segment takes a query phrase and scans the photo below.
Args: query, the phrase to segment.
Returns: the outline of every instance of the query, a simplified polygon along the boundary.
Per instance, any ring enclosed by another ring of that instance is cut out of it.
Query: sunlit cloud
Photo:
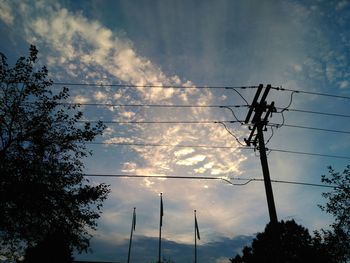
[[[98,101],[104,101],[108,98],[107,94],[100,91],[94,93],[94,98]]]
[[[179,150],[178,150],[174,152],[174,155],[177,157],[179,157],[187,155],[193,153],[195,150],[192,148],[187,148]]]
[[[2,1],[0,4],[0,19],[4,21],[7,24],[11,26],[13,24],[14,18],[12,14],[12,10],[11,6],[10,6],[8,1]]]
[[[251,176],[261,175],[260,170],[250,163],[254,157],[254,153],[243,152],[235,138],[219,123],[198,124],[176,123],[184,121],[236,120],[227,109],[195,108],[180,109],[136,107],[124,107],[85,108],[89,118],[119,121],[171,121],[175,123],[122,124],[108,124],[101,141],[110,145],[103,145],[104,151],[109,153],[110,172],[151,176],[143,179],[119,178],[112,182],[112,192],[106,203],[101,221],[103,228],[100,234],[106,240],[124,242],[130,227],[130,210],[136,206],[144,224],[140,226],[138,234],[156,237],[159,217],[158,194],[164,192],[165,208],[165,222],[164,237],[173,240],[190,244],[192,240],[193,210],[197,208],[204,243],[218,236],[230,236],[250,232],[267,223],[268,218],[263,184],[251,183],[244,187],[230,185],[222,180],[176,180],[151,177],[172,175],[185,176],[207,176],[225,179],[243,174]],[[0,19],[9,25],[24,20],[20,27],[26,40],[39,46],[40,54],[50,53],[41,59],[46,60],[52,78],[57,81],[97,83],[102,86],[71,88],[73,103],[156,104],[206,105],[231,103],[237,94],[206,89],[178,89],[173,86],[195,87],[194,83],[171,73],[167,73],[158,65],[138,51],[130,40],[108,28],[100,22],[87,18],[82,13],[69,11],[58,4],[39,1],[32,5],[19,3],[20,15],[8,0],[0,4]],[[349,87],[346,73],[338,69],[343,55],[324,51],[321,58],[310,56],[302,56],[301,51],[288,47],[287,55],[279,56],[266,49],[254,62],[268,60],[272,63],[263,67],[266,71],[264,77],[268,81],[285,78],[285,73],[292,77],[282,82],[284,88],[304,88],[293,77],[316,80],[328,80],[336,83],[341,90]],[[293,5],[289,10],[294,19],[291,25],[275,25],[271,30],[283,31],[286,36],[304,27],[304,23],[313,13],[318,12],[317,8],[307,8],[300,4]],[[276,169],[271,169],[271,175],[285,179],[303,178],[296,173],[302,173],[300,162],[287,161],[281,156],[272,155]],[[282,190],[277,187],[278,207],[283,214],[293,214],[298,210],[305,211],[302,201],[290,207],[290,196],[298,196],[296,189]],[[242,128],[238,125],[230,124],[228,128],[241,140],[250,132],[247,127]],[[118,144],[158,144],[167,146],[157,147],[123,146],[122,151],[113,145]],[[250,68],[245,80],[254,82],[262,77]],[[134,87],[116,89],[102,85],[113,83],[129,84]],[[288,72],[280,72],[280,61],[291,61],[286,63]],[[190,146],[223,146],[231,148],[219,149]],[[280,138],[275,145],[286,145],[286,138]],[[336,7],[340,12],[346,5],[342,0]],[[305,147],[309,146],[307,139],[298,139]],[[207,49],[213,52],[214,58],[217,51],[208,44]],[[292,105],[297,107],[301,100],[294,100]],[[285,105],[289,104],[290,95],[285,98]],[[106,168],[101,165],[99,172],[104,173]],[[145,87],[153,84],[159,88]],[[253,43],[265,44],[254,40]],[[223,66],[223,70],[232,70]],[[238,98],[240,104],[245,102]]]
[[[74,97],[73,100],[74,103],[79,103],[77,104],[82,103],[82,104],[84,103],[88,103],[90,100],[91,99],[87,97],[82,95],[78,95]]]
[[[345,80],[343,81],[341,81],[339,87],[342,89],[348,88],[350,84],[349,81]]]
[[[177,161],[178,166],[179,165],[190,166],[197,164],[201,162],[205,159],[206,159],[206,156],[204,155],[194,155],[196,156],[189,157],[189,158]]]

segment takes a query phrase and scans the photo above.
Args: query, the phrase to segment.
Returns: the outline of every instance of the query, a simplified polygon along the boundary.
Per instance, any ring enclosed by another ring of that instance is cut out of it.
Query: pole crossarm
[[[245,143],[249,146],[253,145],[253,146],[257,147],[258,135],[256,132],[259,125],[262,127],[263,131],[266,131],[266,126],[268,123],[268,118],[273,114],[271,113],[277,112],[274,101],[268,105],[266,101],[267,96],[271,88],[271,85],[267,85],[261,98],[259,103],[257,102],[263,88],[263,84],[260,84],[256,93],[253,100],[252,105],[249,109],[247,116],[245,120],[245,124],[249,123],[251,116],[254,110],[255,113],[251,121],[253,127],[249,126],[251,132],[248,139],[244,139]],[[265,116],[262,118],[263,112],[266,112]]]

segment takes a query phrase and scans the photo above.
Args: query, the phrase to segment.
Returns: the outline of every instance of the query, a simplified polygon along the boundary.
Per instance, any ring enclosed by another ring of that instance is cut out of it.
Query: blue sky
[[[56,82],[149,85],[203,86],[238,86],[268,84],[285,88],[350,96],[349,49],[350,1],[223,1],[2,1],[0,3],[0,49],[12,62],[21,55],[26,55],[30,44],[35,44],[40,51],[40,63],[47,65],[52,79]],[[163,236],[169,246],[162,254],[178,262],[191,262],[193,255],[189,247],[193,242],[193,210],[196,208],[201,234],[199,259],[203,262],[224,262],[237,251],[243,236],[249,236],[263,229],[269,219],[263,183],[254,182],[236,188],[221,181],[147,179],[91,178],[92,183],[111,183],[112,191],[104,207],[92,244],[93,254],[80,256],[87,259],[125,261],[133,207],[137,207],[137,227],[134,238],[138,243],[133,252],[136,262],[149,262],[157,259],[157,250],[142,258],[143,250],[158,236],[159,193],[163,191],[165,208]],[[105,134],[96,140],[103,142],[149,143],[232,146],[232,149],[220,149],[99,145],[91,145],[94,155],[86,160],[86,173],[99,174],[130,174],[262,178],[259,158],[252,151],[239,149],[239,145],[220,124],[123,124],[109,124]],[[124,89],[84,86],[71,88],[71,101],[85,103],[216,105],[245,104],[232,90],[218,89],[164,89],[134,88]],[[96,107],[86,106],[82,108],[88,120],[142,121],[157,120],[178,121],[233,120],[232,114],[227,110],[216,108],[178,108]],[[273,184],[276,206],[279,219],[293,219],[312,230],[328,226],[332,219],[316,206],[322,202],[321,194],[325,189],[305,186]],[[267,147],[273,148],[336,155],[349,156],[349,134],[282,127],[275,132]],[[320,175],[326,173],[328,164],[341,171],[350,160],[271,152],[268,157],[272,179],[320,183]],[[350,110],[349,100],[302,94],[294,94],[291,108],[345,114]],[[286,124],[350,131],[348,118],[324,116],[297,112],[285,112]],[[267,102],[275,101],[277,107],[285,107],[290,102],[291,92],[271,91]],[[242,140],[250,133],[246,126],[230,125],[231,131]],[[238,118],[245,118],[248,109],[243,107],[234,109]],[[255,90],[241,90],[244,97],[251,103]],[[282,117],[276,113],[271,121],[281,123]],[[211,259],[204,251],[212,251]]]

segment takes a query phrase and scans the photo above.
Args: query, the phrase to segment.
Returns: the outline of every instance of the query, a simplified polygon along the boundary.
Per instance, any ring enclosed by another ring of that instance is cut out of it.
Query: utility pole
[[[245,141],[248,147],[252,145],[258,148],[259,151],[263,174],[268,207],[270,219],[273,228],[276,229],[278,221],[277,216],[273,194],[266,152],[263,130],[265,132],[269,117],[273,112],[277,112],[273,102],[269,105],[267,105],[266,99],[269,92],[271,88],[271,85],[267,85],[261,98],[259,103],[258,100],[263,89],[263,85],[260,84],[256,93],[245,120],[245,124],[249,123],[251,116],[254,110],[255,113],[252,119],[251,124],[255,126],[248,128],[252,130],[251,131],[250,136]],[[262,116],[265,111],[266,113],[264,117]]]
[[[267,85],[261,98],[259,103],[258,100],[263,89],[263,85],[260,84],[252,102],[245,120],[245,124],[249,123],[253,110],[255,113],[250,124],[255,126],[249,128],[251,132],[248,138],[244,140],[247,146],[251,146],[251,144],[259,150],[262,169],[263,173],[265,189],[267,200],[269,214],[272,233],[273,250],[271,251],[272,261],[275,263],[279,263],[280,246],[279,241],[278,221],[272,188],[268,164],[265,145],[264,136],[263,132],[267,130],[266,126],[268,123],[268,119],[276,109],[273,102],[269,105],[267,104],[266,99],[269,92],[271,88],[271,85]],[[262,116],[265,111],[266,113],[264,117]]]

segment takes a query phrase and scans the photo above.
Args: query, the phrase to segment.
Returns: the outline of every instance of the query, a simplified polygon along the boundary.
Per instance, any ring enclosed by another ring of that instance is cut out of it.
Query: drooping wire
[[[269,127],[271,128],[271,135],[266,142],[265,145],[267,145],[270,141],[274,135],[274,131],[273,127]]]
[[[280,111],[276,113],[280,113],[282,117],[282,123],[275,126],[277,129],[282,127],[283,125],[284,127],[285,121],[284,111],[288,111],[289,107],[292,105],[293,99],[293,95],[296,93],[300,93],[297,91],[292,91],[290,95],[290,100],[287,106],[286,107],[282,107],[281,111]]]
[[[243,123],[243,122],[239,120],[233,110],[230,106],[222,106],[219,108],[222,108],[230,110],[230,111],[234,117],[237,122],[241,122],[242,125]]]
[[[284,112],[285,110],[289,110],[288,109],[291,105],[293,101],[293,96],[295,93],[299,93],[299,91],[292,91],[290,96],[290,100],[288,105],[281,110],[281,112]]]
[[[271,182],[275,183],[290,184],[302,185],[309,186],[319,187],[332,188],[336,188],[336,186],[330,185],[321,184],[302,182],[295,181],[279,180],[271,179]],[[245,181],[246,181],[245,183],[241,184],[242,186],[246,185],[251,182],[258,181],[258,182],[262,182],[265,180],[262,178],[243,178],[231,177],[230,180]]]
[[[282,110],[280,113],[282,117],[282,123],[280,124],[278,124],[277,128],[282,128],[280,127],[284,126],[285,122],[285,118],[284,113]]]
[[[249,106],[249,103],[248,102],[241,93],[236,90],[236,88],[232,87],[227,87],[227,89],[234,91],[244,100],[247,106]]]
[[[231,136],[235,138],[235,139],[241,146],[245,146],[245,145],[241,143],[237,136],[232,133],[227,127],[224,122],[218,121],[219,122],[215,122],[221,124]]]
[[[229,178],[225,177],[199,176],[186,176],[164,175],[152,175],[132,174],[83,174],[83,176],[88,177],[104,177],[127,178],[134,178],[139,179],[143,178],[166,179],[173,179],[196,180],[220,180],[234,186],[244,186],[251,182],[257,181],[258,182],[263,182],[265,179],[257,178],[239,178],[235,177]],[[301,182],[294,181],[276,180],[271,179],[271,182],[275,183],[279,183],[292,184],[309,186],[320,187],[335,188],[335,186],[320,184]],[[243,183],[234,183],[229,180],[238,181],[247,181]]]

